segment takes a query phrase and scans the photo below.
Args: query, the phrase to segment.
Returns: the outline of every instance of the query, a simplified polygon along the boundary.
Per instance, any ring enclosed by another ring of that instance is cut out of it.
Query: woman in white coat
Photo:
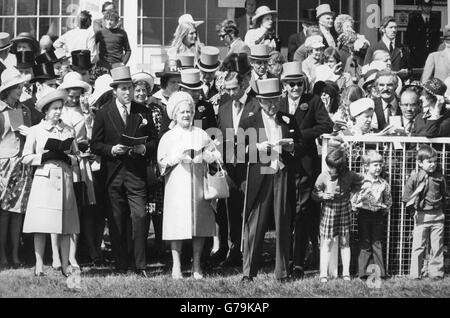
[[[39,124],[31,127],[24,146],[23,155],[23,163],[36,167],[25,216],[23,233],[34,233],[34,244],[36,260],[35,276],[43,276],[43,259],[47,234],[59,234],[62,264],[61,270],[64,276],[68,276],[68,271],[70,236],[74,234],[78,234],[80,230],[77,206],[73,185],[73,176],[72,163],[76,163],[76,159],[68,155],[62,150],[57,150],[54,146],[46,147],[49,138],[63,141],[75,137],[75,131],[60,120],[62,110],[64,102],[67,98],[67,92],[60,90],[50,89],[36,104],[36,109],[44,113],[45,117]],[[71,151],[77,150],[76,143],[71,142]],[[45,150],[49,148],[54,150]]]
[[[182,278],[180,256],[183,240],[192,239],[193,245],[193,278],[198,279],[203,278],[200,260],[205,238],[215,236],[215,216],[211,201],[204,200],[203,185],[203,179],[207,165],[220,160],[221,155],[214,147],[210,138],[206,132],[199,128],[193,126],[194,109],[195,104],[191,96],[185,92],[176,92],[170,98],[167,107],[168,117],[173,120],[170,130],[162,137],[159,144],[157,157],[161,172],[165,179],[165,190],[163,214],[163,239],[171,242],[172,255],[173,261],[172,276],[175,280]]]
[[[265,44],[270,47],[271,51],[276,50],[277,46],[277,40],[275,36],[274,37],[273,26],[274,22],[277,11],[273,10],[266,6],[261,6],[256,10],[255,15],[251,18],[256,28],[248,30],[245,36],[245,42],[250,48],[255,45],[261,44]]]

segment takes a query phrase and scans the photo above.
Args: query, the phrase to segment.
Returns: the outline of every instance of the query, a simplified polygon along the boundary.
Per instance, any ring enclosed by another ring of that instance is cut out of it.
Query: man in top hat
[[[393,71],[397,72],[406,67],[406,57],[399,46],[396,42],[397,30],[397,23],[394,17],[389,16],[383,18],[380,25],[380,32],[382,36],[381,40],[377,43],[369,47],[365,56],[364,65],[370,64],[373,60],[373,55],[375,51],[379,50],[383,50],[389,52],[391,57],[391,67]]]
[[[320,4],[316,9],[316,18],[318,22],[320,30],[324,39],[325,48],[330,47],[337,47],[337,33],[334,28],[334,21],[335,13],[331,9],[330,4]]]
[[[68,31],[62,35],[54,42],[53,46],[56,48],[64,48],[67,54],[69,54],[73,51],[80,50],[89,50],[91,54],[92,63],[96,56],[95,35],[93,29],[91,27],[92,17],[89,11],[82,10],[78,16],[80,26]]]
[[[276,77],[268,72],[268,63],[270,59],[270,47],[265,44],[255,45],[250,47],[251,53],[248,58],[253,69],[251,73],[252,74],[250,82],[252,92],[249,93],[255,98],[257,91],[256,80],[272,78]]]
[[[115,97],[111,103],[102,107],[97,113],[94,123],[91,147],[92,152],[102,157],[102,167],[105,178],[110,215],[108,215],[112,246],[116,261],[116,269],[120,271],[126,271],[129,265],[134,265],[136,271],[141,275],[147,277],[145,270],[146,266],[146,245],[149,222],[145,207],[147,197],[146,182],[146,157],[152,156],[157,149],[157,141],[150,136],[154,136],[154,124],[150,113],[144,105],[133,102],[133,85],[129,67],[124,66],[110,70],[113,80],[112,85]],[[136,138],[148,137],[144,142],[134,146],[125,143],[124,135]],[[133,256],[130,261],[129,256],[131,252],[127,243],[131,240],[132,244]],[[131,224],[131,234],[129,230],[129,224]]]
[[[19,51],[15,54],[16,56],[16,68],[20,71],[22,75],[27,76],[31,79],[33,75],[32,69],[35,64],[35,57],[33,52],[31,51]]]
[[[189,53],[182,53],[177,55],[177,59],[180,61],[182,70],[183,69],[187,69],[194,68],[196,63],[195,62],[195,57],[193,54]]]
[[[95,65],[91,63],[91,52],[88,50],[77,50],[71,52],[72,60],[72,65],[71,67],[73,71],[77,72],[81,75],[83,80],[87,83],[90,83],[90,71],[94,66]]]
[[[291,62],[283,64],[283,72],[281,76],[281,81],[288,96],[282,98],[280,102],[280,110],[294,116],[302,135],[302,142],[301,147],[295,154],[295,158],[299,165],[290,170],[289,181],[289,201],[292,205],[293,215],[294,240],[293,253],[293,277],[302,278],[304,274],[306,253],[310,240],[312,244],[314,262],[319,260],[319,232],[320,210],[318,205],[311,197],[315,181],[321,170],[320,161],[315,140],[323,134],[331,133],[333,129],[333,124],[326,109],[319,97],[307,93],[309,86],[307,77],[302,71],[300,62]]]
[[[307,37],[306,33],[308,28],[316,23],[315,18],[315,9],[304,9],[302,12],[302,16],[299,21],[301,22],[302,28],[299,33],[293,34],[289,36],[288,43],[288,53],[287,57],[289,62],[292,62],[296,51],[299,47],[303,45]]]
[[[250,49],[248,45],[241,39],[240,35],[239,30],[236,24],[233,20],[225,20],[217,26],[218,31],[219,39],[224,42],[229,49],[226,56],[228,56],[234,53],[238,54],[243,53],[250,54]]]
[[[200,99],[204,84],[201,80],[200,70],[196,69],[188,69],[184,70],[181,70],[180,75],[181,73],[180,91],[185,91],[191,95],[196,105],[195,109],[194,120],[194,125],[199,127],[206,131],[209,128],[217,127],[214,109],[211,103],[208,102],[208,101]]]
[[[10,53],[9,52],[12,45],[9,34],[5,32],[0,32],[0,75],[7,68],[11,68],[15,66],[16,64],[16,59],[14,55]]]
[[[119,15],[116,11],[106,11],[105,16],[104,14],[105,27],[97,31],[95,35],[95,43],[98,44],[98,52],[99,58],[97,64],[110,70],[115,63],[120,63],[127,64],[131,55],[131,49],[126,31],[118,27]]]
[[[409,18],[406,33],[406,45],[408,46],[410,54],[409,59],[411,69],[412,68],[423,68],[425,64],[426,59],[430,53],[437,51],[440,43],[441,20],[439,15],[432,12],[433,4],[433,0],[420,0],[419,3],[421,10],[417,12],[413,12]]]
[[[276,235],[276,247],[275,276],[280,281],[285,281],[289,276],[289,257],[291,241],[291,206],[288,201],[288,171],[291,166],[296,164],[294,158],[296,147],[301,141],[301,136],[294,116],[280,111],[280,103],[281,93],[279,79],[257,80],[258,92],[257,99],[261,108],[255,115],[242,120],[239,126],[246,133],[238,139],[238,149],[248,149],[247,155],[238,152],[238,162],[243,162],[241,158],[246,157],[247,169],[243,223],[243,235],[242,239],[243,255],[243,281],[251,281],[257,274],[260,264],[260,259],[264,238],[272,212],[274,216]]]
[[[210,101],[211,97],[215,96],[218,92],[215,83],[216,78],[215,77],[216,73],[222,63],[219,60],[219,54],[220,52],[218,48],[209,46],[201,47],[201,54],[200,58],[197,63],[197,67],[201,73],[201,79],[203,82],[202,92],[201,97],[203,100]],[[215,109],[215,113],[217,114],[217,109]]]
[[[426,60],[425,66],[421,81],[424,83],[428,80],[432,78],[437,78],[444,81],[450,76],[450,65],[449,61],[450,51],[450,27],[446,26],[444,32],[444,43],[445,47],[444,50],[436,52],[430,54]]]
[[[218,121],[218,127],[221,131],[222,135],[222,143],[224,167],[228,175],[233,182],[233,186],[230,189],[230,196],[227,200],[225,211],[218,211],[217,217],[217,221],[219,228],[219,250],[216,254],[226,260],[221,264],[224,266],[240,266],[242,263],[242,257],[240,249],[242,218],[242,213],[244,201],[244,195],[241,186],[245,179],[245,164],[237,162],[237,140],[239,125],[242,121],[258,112],[260,106],[256,99],[248,96],[247,93],[251,71],[246,54],[238,55],[234,54],[229,56],[232,58],[231,62],[235,64],[227,74],[224,80],[224,90],[231,97],[222,102],[219,108]]]

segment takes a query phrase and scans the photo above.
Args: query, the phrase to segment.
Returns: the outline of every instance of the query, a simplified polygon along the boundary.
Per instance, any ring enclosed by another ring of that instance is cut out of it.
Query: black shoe
[[[302,280],[304,277],[304,272],[303,268],[299,266],[295,266],[293,270],[292,271],[292,277],[297,280]]]
[[[24,266],[24,264],[20,262],[18,263],[14,263],[11,265],[12,269],[16,269],[23,268]]]
[[[233,256],[226,258],[226,260],[220,263],[220,266],[223,267],[241,267],[242,265],[242,258],[238,256]]]
[[[115,270],[116,273],[119,274],[127,274],[128,270],[128,268],[120,267],[116,267]]]
[[[149,278],[149,277],[145,269],[141,270],[137,270],[136,273],[136,274],[142,278],[147,278],[145,279]]]
[[[210,263],[215,264],[219,264],[224,261],[225,261],[227,254],[227,252],[219,249],[218,251],[210,255],[209,260]]]
[[[253,281],[253,277],[245,276],[243,276],[241,280],[242,283],[246,283],[251,282]]]

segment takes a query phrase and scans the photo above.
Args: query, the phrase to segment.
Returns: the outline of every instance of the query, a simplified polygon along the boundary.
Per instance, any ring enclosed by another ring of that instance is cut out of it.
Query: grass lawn
[[[147,279],[139,277],[133,273],[119,275],[112,272],[110,268],[94,268],[84,267],[81,276],[81,290],[72,290],[67,287],[66,280],[61,273],[54,270],[49,266],[44,268],[46,276],[42,277],[34,277],[33,268],[13,269],[5,270],[0,272],[0,297],[26,297],[65,298],[166,298],[170,297],[179,298],[276,298],[319,297],[347,298],[388,297],[408,298],[413,297],[450,297],[450,275],[441,281],[432,281],[426,278],[420,281],[413,281],[406,278],[394,278],[382,282],[381,289],[371,289],[367,287],[366,283],[358,279],[354,279],[350,282],[346,282],[341,279],[334,280],[324,284],[319,283],[318,272],[307,272],[304,280],[280,283],[273,277],[274,261],[273,235],[267,234],[264,248],[264,261],[262,269],[257,277],[253,282],[244,284],[240,282],[242,276],[240,268],[221,269],[215,268],[206,272],[205,279],[198,281],[191,278],[191,272],[188,266],[184,271],[184,279],[177,281],[172,280],[170,273],[171,264],[149,264],[148,271],[151,277]]]

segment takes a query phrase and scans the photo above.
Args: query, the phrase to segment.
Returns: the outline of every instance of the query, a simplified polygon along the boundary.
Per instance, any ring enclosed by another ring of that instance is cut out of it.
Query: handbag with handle
[[[229,197],[229,189],[227,180],[226,175],[226,171],[223,169],[221,164],[217,160],[218,170],[213,176],[209,169],[209,165],[207,165],[206,171],[204,179],[204,196],[205,200],[221,199]]]

